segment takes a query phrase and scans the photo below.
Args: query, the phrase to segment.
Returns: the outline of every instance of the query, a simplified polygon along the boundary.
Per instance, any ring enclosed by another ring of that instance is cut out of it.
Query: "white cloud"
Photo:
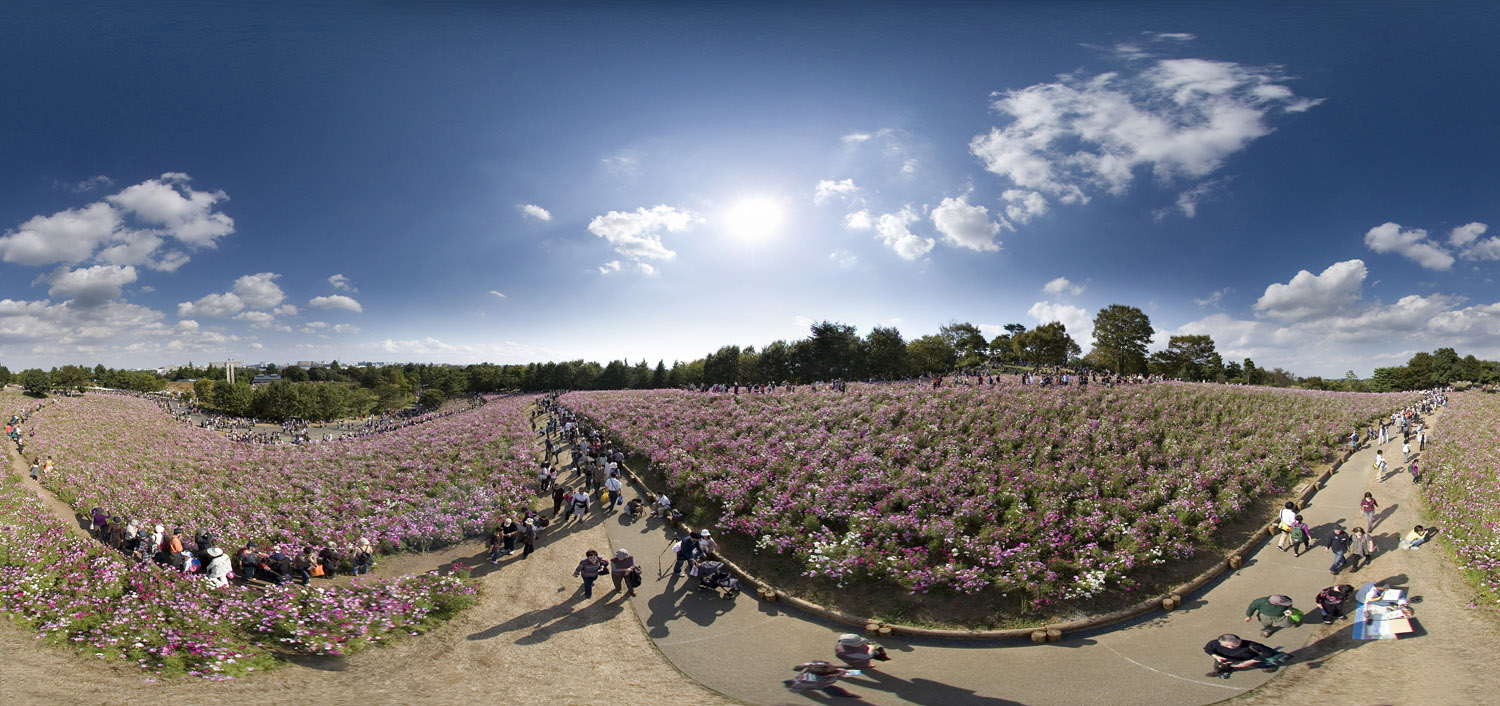
[[[338,324],[332,327],[332,331],[339,334],[354,334],[360,331],[359,327],[349,324]]]
[[[848,269],[853,267],[857,264],[858,260],[857,256],[847,250],[841,249],[833,251],[829,255],[829,260],[842,269]]]
[[[1214,200],[1222,190],[1223,184],[1228,180],[1222,179],[1211,179],[1179,193],[1173,208],[1160,209],[1154,212],[1157,222],[1163,219],[1174,209],[1185,217],[1191,219],[1196,217],[1198,204],[1205,201]]]
[[[1374,252],[1381,253],[1395,252],[1427,269],[1440,270],[1449,270],[1454,262],[1453,256],[1431,241],[1427,240],[1427,231],[1419,228],[1405,229],[1392,221],[1368,230],[1364,237],[1365,244]]]
[[[420,339],[413,339],[405,340],[387,339],[381,344],[381,348],[387,352],[392,353],[424,354],[441,353],[448,353],[458,350],[456,346],[431,337]]]
[[[1225,288],[1213,291],[1209,296],[1203,299],[1194,299],[1195,303],[1202,308],[1207,308],[1220,309],[1224,296],[1233,290],[1230,286]]]
[[[988,211],[984,206],[968,204],[965,196],[945,198],[930,214],[932,222],[945,241],[952,245],[978,251],[999,251],[1000,245],[995,238],[1002,225],[990,220]]]
[[[873,133],[852,133],[842,137],[841,139],[845,144],[856,145],[867,141],[877,136]]]
[[[1335,313],[1347,311],[1360,296],[1363,282],[1368,274],[1363,260],[1354,259],[1333,264],[1317,275],[1302,269],[1286,284],[1274,283],[1268,286],[1263,295],[1252,307],[1257,314],[1287,322],[1304,321],[1328,316]]]
[[[275,308],[273,313],[278,316],[296,316],[299,312],[298,307],[291,304],[285,304]]]
[[[1487,260],[1500,260],[1500,237],[1492,237],[1484,239],[1478,239],[1489,230],[1486,224],[1478,222],[1474,222],[1454,228],[1450,233],[1449,242],[1459,250],[1459,256],[1468,261]]]
[[[874,229],[875,221],[869,211],[865,210],[858,211],[846,214],[845,219],[845,227],[851,230],[856,230],[866,231]]]
[[[609,274],[614,272],[618,272],[621,270],[622,264],[618,259],[613,261],[609,261],[597,268],[601,274]]]
[[[30,266],[61,262],[76,263],[89,258],[97,247],[111,237],[122,222],[121,214],[107,203],[97,202],[88,206],[64,211],[48,216],[36,216],[21,224],[18,229],[0,238],[0,255],[7,262]]]
[[[199,325],[197,321],[189,319],[185,319],[179,321],[174,328],[180,331],[191,332],[195,332],[199,330]]]
[[[921,219],[909,206],[897,212],[883,214],[876,220],[875,229],[882,241],[903,259],[910,261],[919,259],[928,253],[935,245],[934,239],[915,235],[909,229],[909,225]]]
[[[135,268],[130,266],[101,265],[71,270],[65,267],[59,267],[47,278],[50,285],[48,296],[64,299],[71,299],[74,306],[84,308],[93,308],[122,297],[124,285],[136,281],[137,275]]]
[[[359,302],[345,295],[332,295],[315,297],[309,301],[309,305],[316,308],[329,309],[340,309],[358,313],[362,312],[362,307]]]
[[[354,292],[359,291],[352,285],[352,280],[343,274],[336,274],[329,277],[327,281],[336,289],[345,291]]]
[[[636,262],[636,266],[639,271],[648,276],[655,275],[657,271],[654,267],[647,263],[643,262]]]
[[[244,302],[234,293],[216,293],[206,295],[195,302],[181,302],[178,306],[178,317],[198,316],[215,318],[230,316],[239,312],[245,308]]]
[[[1067,293],[1075,296],[1079,295],[1085,290],[1085,286],[1073,283],[1065,277],[1058,277],[1044,284],[1043,289],[1044,293],[1057,296]]]
[[[1016,223],[1025,224],[1029,222],[1034,218],[1046,214],[1050,208],[1046,198],[1038,192],[1019,189],[1007,189],[1002,194],[1002,199],[1007,202],[1006,213],[1007,218]]]
[[[101,188],[113,187],[114,181],[108,177],[103,175],[97,175],[68,185],[60,182],[54,182],[55,185],[59,186],[75,193],[82,193]]]
[[[1092,342],[1093,322],[1088,313],[1080,307],[1047,301],[1035,302],[1026,312],[1040,324],[1055,322],[1062,322],[1069,336],[1087,352]]]
[[[1107,73],[1096,76],[1064,75],[1058,81],[997,94],[991,107],[1011,122],[972,139],[969,150],[983,161],[986,169],[1009,180],[1014,188],[1050,196],[1066,203],[1086,203],[1096,191],[1119,195],[1129,190],[1139,168],[1147,168],[1158,181],[1202,178],[1216,171],[1228,157],[1244,149],[1250,142],[1271,132],[1266,119],[1274,112],[1302,112],[1320,102],[1297,97],[1281,84],[1286,78],[1274,69],[1199,59],[1162,59],[1135,74]]]
[[[524,216],[542,221],[552,221],[552,216],[548,210],[540,206],[533,204],[518,204],[518,208]]]
[[[242,276],[235,281],[232,290],[244,303],[246,307],[258,309],[270,308],[280,304],[284,297],[284,291],[273,281],[281,275],[274,273],[264,272],[251,275]]]
[[[914,158],[908,158],[903,161],[900,171],[901,174],[909,176],[915,174],[917,167],[917,160]]]
[[[814,203],[821,206],[835,197],[847,198],[858,193],[859,189],[850,177],[838,181],[828,180],[820,180],[815,187]]]
[[[501,299],[507,299],[506,295],[496,290],[489,290],[489,294],[493,295]]]
[[[649,210],[640,206],[634,212],[611,211],[592,220],[587,227],[590,232],[610,242],[617,253],[634,260],[646,259],[672,259],[676,253],[665,247],[660,240],[660,231],[679,232],[686,230],[696,219],[691,212],[677,210],[672,206],[658,205]]]
[[[157,179],[148,180],[92,204],[47,215],[34,216],[0,237],[0,259],[21,265],[36,266],[54,263],[79,263],[95,256],[106,265],[143,266],[162,271],[173,272],[190,259],[184,252],[172,248],[162,252],[168,236],[192,248],[213,248],[218,238],[235,232],[232,218],[214,211],[215,204],[228,198],[223,192],[201,192],[189,188],[187,175],[168,173]]]
[[[326,322],[318,321],[312,321],[305,324],[306,327],[314,329],[318,329],[327,328],[328,324]]]
[[[234,316],[233,319],[249,322],[252,328],[270,328],[274,323],[274,318],[272,314],[266,312],[254,311],[245,311]]]
[[[638,151],[627,149],[601,159],[601,164],[608,173],[621,179],[633,179],[639,174],[640,158]]]
[[[187,186],[190,179],[186,174],[168,173],[157,179],[152,179],[127,188],[106,200],[146,223],[162,227],[166,233],[191,246],[213,248],[216,243],[216,239],[234,232],[234,222],[229,216],[213,211],[214,205],[229,198],[223,191],[207,192],[194,190]]]
[[[1195,34],[1180,32],[1154,32],[1149,34],[1154,40],[1161,41],[1189,42],[1196,39]]]

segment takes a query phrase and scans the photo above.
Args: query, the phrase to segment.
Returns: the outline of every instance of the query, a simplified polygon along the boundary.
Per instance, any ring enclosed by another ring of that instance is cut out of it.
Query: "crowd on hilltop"
[[[362,420],[318,421],[291,419],[280,422],[277,431],[263,428],[276,422],[252,417],[240,417],[207,413],[191,401],[184,403],[159,398],[158,406],[175,419],[184,423],[223,433],[226,438],[236,442],[274,445],[287,443],[296,445],[366,438],[383,433],[412,427],[477,409],[488,402],[483,395],[474,395],[457,404],[451,402],[442,409],[426,410],[412,408],[369,415]]]
[[[1109,388],[1117,386],[1162,382],[1167,379],[1163,375],[1124,374],[1101,372],[1086,369],[1074,371],[1057,367],[1043,368],[1039,367],[1017,373],[1016,377],[1023,386],[1051,387],[1056,386],[1074,386],[1084,391],[1091,383]],[[740,394],[772,394],[778,392],[792,392],[800,387],[817,392],[823,391],[848,392],[848,381],[838,378],[830,381],[817,380],[800,386],[788,381],[759,384],[721,383],[700,385],[693,389],[701,393]],[[866,384],[914,383],[928,385],[935,389],[948,385],[953,386],[996,387],[1004,376],[989,371],[961,370],[948,375],[924,374],[917,378],[904,378],[900,380],[882,380],[871,378],[864,380]]]

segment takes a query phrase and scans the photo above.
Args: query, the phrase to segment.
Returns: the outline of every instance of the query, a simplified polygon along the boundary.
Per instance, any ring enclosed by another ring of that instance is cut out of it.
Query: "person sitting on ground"
[[[856,669],[868,669],[872,660],[886,661],[890,659],[883,647],[870,642],[860,635],[847,633],[839,636],[835,649],[836,658]]]
[[[238,565],[237,574],[245,583],[255,579],[260,558],[253,543],[248,543],[239,551],[235,557]]]
[[[638,497],[633,499],[626,504],[626,515],[632,519],[639,518],[642,513],[644,504],[641,498]]]
[[[1204,651],[1214,659],[1214,670],[1206,676],[1229,679],[1233,669],[1260,667],[1269,672],[1277,672],[1279,663],[1284,660],[1276,650],[1261,643],[1245,640],[1234,634],[1224,634],[1204,645]]]
[[[1344,584],[1324,588],[1320,591],[1315,600],[1317,604],[1321,609],[1323,616],[1323,624],[1332,624],[1335,620],[1344,616],[1344,605],[1353,594],[1354,588],[1350,585]]]
[[[1293,617],[1294,613],[1293,602],[1291,598],[1286,595],[1275,594],[1254,600],[1250,603],[1246,611],[1245,621],[1249,622],[1253,619],[1257,619],[1262,628],[1262,636],[1269,637],[1275,630],[1294,626],[1296,622]]]
[[[207,549],[206,553],[209,558],[206,574],[211,586],[217,588],[228,586],[228,576],[231,570],[229,557],[218,546],[212,546]]]
[[[1425,543],[1428,539],[1430,535],[1430,531],[1422,525],[1416,525],[1413,530],[1406,535],[1401,541],[1399,546],[1403,549],[1419,549],[1421,544]]]

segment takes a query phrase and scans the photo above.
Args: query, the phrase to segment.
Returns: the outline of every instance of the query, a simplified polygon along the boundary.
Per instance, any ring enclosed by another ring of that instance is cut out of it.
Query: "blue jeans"
[[[1335,562],[1331,565],[1330,570],[1331,573],[1336,573],[1345,566],[1347,562],[1345,551],[1334,550]]]
[[[591,598],[592,594],[593,585],[597,579],[597,576],[590,577],[585,575],[582,579],[583,583],[584,598]]]

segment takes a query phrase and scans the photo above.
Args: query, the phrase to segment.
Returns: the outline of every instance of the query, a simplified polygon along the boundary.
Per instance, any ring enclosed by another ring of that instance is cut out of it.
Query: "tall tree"
[[[1060,322],[1051,322],[1037,327],[1013,338],[1013,346],[1018,356],[1023,360],[1031,363],[1049,365],[1065,365],[1069,358],[1079,352],[1079,347],[1067,332],[1064,324]]]
[[[939,335],[928,335],[914,340],[907,344],[908,356],[913,371],[918,374],[943,374],[951,371],[958,360],[956,351],[946,339]]]
[[[1146,351],[1154,332],[1149,317],[1137,308],[1118,304],[1112,304],[1098,312],[1094,320],[1093,349],[1099,352],[1102,359],[1109,362],[1112,370],[1122,373],[1138,373],[1146,371]]]
[[[967,322],[950,322],[940,328],[939,335],[945,339],[958,355],[958,366],[963,367],[973,367],[982,365],[987,361],[989,344],[977,326]]]
[[[864,366],[858,359],[859,349],[859,338],[853,325],[825,321],[811,325],[811,335],[807,341],[808,345],[806,365],[808,369],[798,372],[804,382],[856,377],[861,373]]]
[[[895,379],[904,376],[909,365],[907,344],[897,328],[875,326],[865,338],[865,346],[869,375],[885,379]]]

